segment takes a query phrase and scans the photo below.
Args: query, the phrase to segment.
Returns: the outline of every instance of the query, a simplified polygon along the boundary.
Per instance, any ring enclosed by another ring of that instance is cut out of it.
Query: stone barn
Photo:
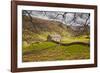
[[[47,37],[47,41],[55,41],[60,42],[61,40],[61,36],[57,34],[55,35],[48,35]]]

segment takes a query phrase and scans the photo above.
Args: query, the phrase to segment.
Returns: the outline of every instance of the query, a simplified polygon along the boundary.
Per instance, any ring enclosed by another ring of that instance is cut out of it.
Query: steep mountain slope
[[[47,20],[33,17],[32,19],[32,23],[30,20],[27,16],[25,16],[23,22],[23,26],[24,30],[27,29],[35,33],[39,33],[44,31],[47,32],[45,31],[52,32],[56,32],[60,33],[65,30],[66,30],[66,28],[67,26],[62,23],[57,21]]]
[[[67,34],[66,30],[67,26],[62,23],[58,21],[55,21],[43,19],[33,17],[31,22],[30,19],[30,18],[26,16],[24,16],[23,19],[23,41],[39,41],[46,40],[47,36],[50,34],[55,34],[53,33],[60,34],[61,36],[65,35],[66,32]]]
[[[54,33],[61,35],[63,37],[67,37],[65,38],[73,36],[85,35],[88,35],[89,33],[90,32],[86,30],[87,31],[84,31],[84,27],[83,26],[79,27],[81,26],[77,26],[73,27],[69,25],[69,26],[62,23],[58,21],[50,20],[43,19],[34,17],[32,18],[32,22],[28,16],[23,16],[23,38],[22,36],[24,42],[25,41],[29,42],[33,41],[31,42],[36,41],[43,41],[47,40],[47,36],[52,34],[56,34]],[[89,28],[87,29],[89,30]]]

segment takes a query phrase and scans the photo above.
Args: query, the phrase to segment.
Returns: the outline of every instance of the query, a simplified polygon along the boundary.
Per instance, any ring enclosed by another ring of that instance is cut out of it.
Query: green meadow
[[[41,61],[48,61],[63,60],[76,60],[85,59],[89,59],[90,57],[90,47],[86,45],[86,46],[78,44],[71,45],[67,46],[60,45],[52,42],[45,41],[43,42],[39,42],[31,43],[30,45],[23,43],[23,54],[22,52],[23,56],[23,61],[26,62]],[[89,42],[89,39],[85,39],[84,37],[79,37],[81,38],[68,38],[70,39],[66,38],[67,39],[63,38],[64,39],[66,39],[61,41],[63,43],[69,43],[78,41],[83,42]]]

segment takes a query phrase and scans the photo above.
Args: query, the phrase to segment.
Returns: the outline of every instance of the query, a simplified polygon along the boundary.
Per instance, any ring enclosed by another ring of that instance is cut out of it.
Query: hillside
[[[47,36],[52,34],[56,34],[54,33],[61,35],[63,41],[65,41],[67,39],[68,42],[68,39],[73,40],[71,39],[76,40],[72,37],[80,36],[78,35],[83,35],[82,38],[84,35],[84,34],[86,35],[84,36],[89,38],[90,37],[86,34],[89,34],[89,31],[86,30],[85,31],[82,29],[85,29],[81,26],[82,27],[78,26],[73,26],[75,27],[68,25],[66,25],[58,21],[49,20],[33,17],[31,22],[30,19],[28,16],[23,16],[23,41],[29,42],[30,44],[30,42],[39,41],[46,41],[47,40]],[[87,29],[89,30],[89,28]]]
[[[45,31],[52,32],[56,32],[61,33],[59,32],[65,31],[67,26],[62,23],[57,21],[47,20],[33,17],[32,20],[32,22],[30,22],[28,17],[26,16],[24,16],[23,25],[24,30],[26,30],[26,29],[31,31],[35,33],[40,33],[42,30],[42,32]]]
[[[47,34],[52,34],[56,33],[61,35],[62,36],[66,35],[67,34],[69,33],[65,31],[67,31],[67,26],[61,23],[62,22],[47,20],[33,17],[32,19],[32,23],[30,20],[27,16],[24,16],[23,23],[23,40],[26,41],[42,41],[47,39],[45,38],[49,35]]]

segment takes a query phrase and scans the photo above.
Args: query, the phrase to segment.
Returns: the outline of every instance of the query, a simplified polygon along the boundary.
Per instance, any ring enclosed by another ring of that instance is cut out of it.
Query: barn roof
[[[57,34],[55,35],[48,35],[51,37],[56,37],[61,38],[61,36]]]

